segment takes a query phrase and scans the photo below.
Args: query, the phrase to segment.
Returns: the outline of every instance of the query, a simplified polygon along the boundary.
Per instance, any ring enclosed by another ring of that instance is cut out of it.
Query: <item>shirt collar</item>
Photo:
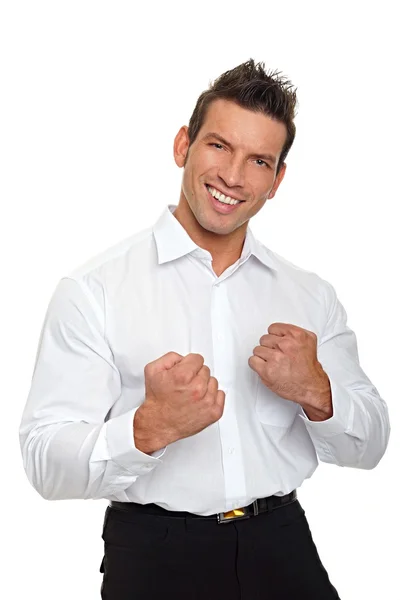
[[[153,227],[153,232],[157,248],[158,258],[158,264],[162,264],[166,262],[174,260],[190,253],[201,257],[210,256],[209,252],[199,247],[190,237],[184,228],[173,214],[178,205],[168,204]],[[254,236],[249,226],[247,228],[245,241],[240,260],[243,261],[250,255],[254,255],[262,264],[274,270],[278,270],[276,261],[267,249]]]

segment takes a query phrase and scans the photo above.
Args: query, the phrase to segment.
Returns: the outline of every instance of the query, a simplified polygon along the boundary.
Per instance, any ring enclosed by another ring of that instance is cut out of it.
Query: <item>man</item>
[[[102,598],[116,600],[166,598],[273,600],[300,598],[327,600],[339,597],[320,560],[296,491],[321,462],[372,470],[384,454],[390,434],[386,404],[359,365],[355,333],[346,326],[346,313],[329,282],[284,260],[255,239],[247,224],[275,194],[286,172],[286,157],[295,137],[296,94],[291,83],[251,60],[220,76],[199,98],[188,126],[181,127],[174,142],[175,163],[184,169],[179,205],[168,205],[154,226],[130,237],[61,279],[51,299],[42,330],[31,388],[20,429],[24,466],[31,483],[45,499],[106,498],[111,502],[105,511]],[[158,181],[154,193],[165,193]]]

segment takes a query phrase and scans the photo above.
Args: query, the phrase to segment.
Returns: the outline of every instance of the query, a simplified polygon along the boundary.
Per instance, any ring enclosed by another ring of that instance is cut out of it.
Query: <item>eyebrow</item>
[[[203,139],[205,140],[206,139],[213,138],[218,140],[232,150],[233,146],[219,134],[214,132],[209,132],[211,133],[206,134]],[[271,154],[263,154],[255,153],[254,155],[264,160],[272,162],[274,165],[276,162],[276,157]]]

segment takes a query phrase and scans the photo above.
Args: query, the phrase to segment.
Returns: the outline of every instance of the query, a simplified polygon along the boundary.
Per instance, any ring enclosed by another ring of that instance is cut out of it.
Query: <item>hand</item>
[[[268,329],[268,333],[260,338],[260,346],[254,347],[253,354],[249,359],[248,364],[260,377],[264,385],[283,398],[299,403],[303,408],[326,415],[325,418],[332,415],[332,402],[329,378],[317,358],[317,337],[315,333],[291,324],[283,323],[272,323]]]
[[[218,389],[218,380],[214,377],[210,377],[210,369],[204,365],[204,358],[199,354],[189,354],[184,357],[174,352],[170,352],[148,364],[144,367],[145,381],[145,400],[140,409],[142,429],[144,420],[151,429],[153,439],[162,440],[161,447],[174,441],[196,434],[221,418],[224,409],[225,399],[225,393]]]

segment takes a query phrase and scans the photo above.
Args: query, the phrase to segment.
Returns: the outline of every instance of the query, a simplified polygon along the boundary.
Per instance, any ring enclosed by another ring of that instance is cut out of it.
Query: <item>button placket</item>
[[[212,312],[211,319],[214,345],[214,367],[219,389],[223,390],[226,394],[224,412],[221,418],[218,422],[220,435],[226,497],[227,503],[236,505],[238,498],[246,497],[246,488],[242,455],[240,449],[240,443],[239,430],[235,408],[235,391],[232,385],[235,367],[234,356],[230,354],[233,346],[230,342],[230,334],[231,328],[228,321],[230,312],[229,300],[227,296],[227,285],[223,282],[218,282],[213,287],[213,295],[211,308]]]

